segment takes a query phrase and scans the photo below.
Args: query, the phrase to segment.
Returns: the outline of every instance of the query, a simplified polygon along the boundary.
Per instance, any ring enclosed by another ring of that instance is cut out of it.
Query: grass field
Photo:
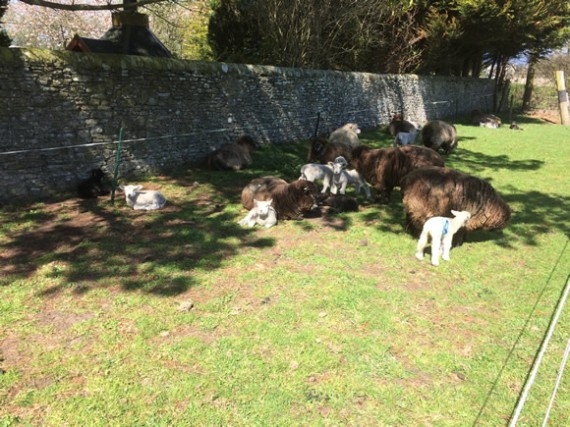
[[[445,160],[449,166],[490,181],[514,210],[510,225],[501,233],[473,232],[464,245],[451,251],[451,262],[435,267],[415,259],[415,240],[403,230],[404,214],[398,190],[390,205],[363,204],[358,212],[281,223],[270,229],[242,229],[236,222],[246,214],[239,202],[240,189],[253,177],[272,174],[295,180],[308,150],[305,143],[263,147],[256,155],[255,168],[234,174],[191,169],[138,182],[163,191],[169,202],[163,211],[145,213],[128,209],[120,196],[113,207],[107,199],[84,201],[73,199],[0,209],[0,426],[23,425],[67,426],[195,425],[284,426],[303,425],[498,426],[507,424],[570,272],[570,128],[519,118],[523,132],[458,125],[460,147]],[[565,307],[519,421],[519,426],[537,426],[542,422],[570,333],[570,307]],[[548,425],[570,425],[570,375],[566,369]],[[389,146],[390,140],[382,131],[368,131],[361,140],[372,146]]]

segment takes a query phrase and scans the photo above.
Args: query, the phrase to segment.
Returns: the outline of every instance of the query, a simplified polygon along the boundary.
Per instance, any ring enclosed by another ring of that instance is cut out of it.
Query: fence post
[[[570,118],[568,109],[569,107],[568,94],[565,87],[564,71],[556,71],[556,78],[558,94],[559,107],[562,125],[570,125]]]

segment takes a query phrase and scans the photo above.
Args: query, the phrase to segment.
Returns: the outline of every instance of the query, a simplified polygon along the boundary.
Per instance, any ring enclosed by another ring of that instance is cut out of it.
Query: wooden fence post
[[[568,94],[565,87],[564,71],[556,71],[556,78],[558,94],[559,108],[561,117],[561,121],[562,125],[570,125],[569,107]]]

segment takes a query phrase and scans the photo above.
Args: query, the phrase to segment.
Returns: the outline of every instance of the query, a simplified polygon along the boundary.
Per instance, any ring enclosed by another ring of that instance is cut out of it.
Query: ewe
[[[120,185],[119,188],[124,191],[127,205],[136,210],[153,210],[162,208],[166,202],[165,197],[160,192],[152,190],[140,191],[143,187],[139,185]]]
[[[442,258],[447,261],[451,260],[449,256],[452,244],[453,236],[460,228],[464,227],[467,222],[472,216],[468,211],[460,211],[450,210],[454,218],[440,217],[433,217],[427,220],[424,225],[417,246],[416,258],[423,261],[424,255],[424,249],[431,235],[431,263],[435,266],[439,266],[439,259],[441,249],[442,251]]]

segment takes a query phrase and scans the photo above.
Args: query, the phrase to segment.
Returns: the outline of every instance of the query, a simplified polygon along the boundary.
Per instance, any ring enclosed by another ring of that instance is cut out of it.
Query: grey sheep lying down
[[[254,206],[254,200],[273,200],[272,205],[276,212],[278,220],[301,219],[309,212],[317,207],[317,198],[319,194],[317,186],[312,182],[304,180],[298,180],[290,183],[280,178],[272,176],[267,176],[254,179],[243,188],[241,195],[241,200],[242,204],[247,210],[251,210]]]

